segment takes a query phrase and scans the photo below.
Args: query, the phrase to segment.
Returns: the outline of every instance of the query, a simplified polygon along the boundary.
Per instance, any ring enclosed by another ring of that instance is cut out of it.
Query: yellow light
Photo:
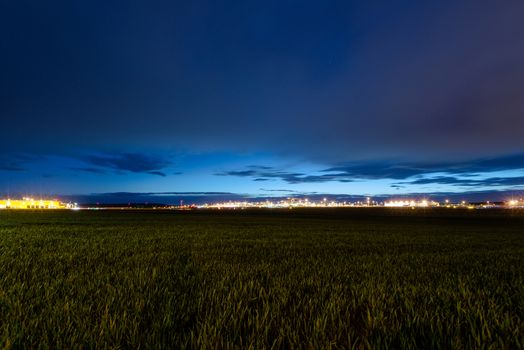
[[[76,204],[72,206],[68,204],[64,204],[56,200],[35,200],[32,198],[27,197],[20,200],[10,199],[0,199],[0,208],[7,209],[55,209],[76,207],[78,206]]]

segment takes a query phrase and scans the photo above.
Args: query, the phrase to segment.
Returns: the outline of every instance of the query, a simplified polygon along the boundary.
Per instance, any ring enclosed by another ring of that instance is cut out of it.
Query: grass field
[[[514,211],[408,210],[364,209],[329,210],[304,210],[208,212],[134,211],[56,211],[28,212],[0,211],[0,345],[6,348],[209,348],[259,349],[264,348],[420,348],[497,348],[516,349],[524,347],[524,213]]]

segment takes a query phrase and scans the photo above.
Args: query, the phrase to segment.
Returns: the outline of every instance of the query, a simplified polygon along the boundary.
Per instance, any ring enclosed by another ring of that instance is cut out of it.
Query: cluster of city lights
[[[78,203],[63,203],[58,200],[39,199],[35,199],[31,197],[25,197],[21,199],[13,199],[9,198],[5,199],[0,199],[0,209],[78,209]]]
[[[308,198],[302,199],[289,198],[284,200],[272,201],[268,200],[262,201],[232,201],[198,205],[197,208],[215,208],[219,209],[238,208],[281,208],[298,207],[296,208],[305,207],[339,207],[350,206],[349,202],[328,201],[326,197],[320,201],[310,201]]]
[[[363,200],[355,201],[346,201],[328,200],[328,198],[324,198],[320,200],[310,200],[307,198],[290,198],[274,200],[252,201],[228,201],[211,203],[174,206],[160,206],[149,209],[236,209],[263,208],[274,209],[283,208],[329,208],[374,207],[397,208],[463,208],[474,209],[509,208],[514,209],[519,208],[524,209],[524,198],[513,198],[503,202],[493,202],[489,201],[478,203],[470,203],[465,201],[455,202],[448,200],[442,202],[426,199],[393,199],[382,201],[373,200],[370,196]],[[0,199],[0,209],[81,209],[77,203],[64,203],[57,200],[52,200],[36,199],[29,197],[19,199]],[[139,206],[130,206],[124,208],[142,208]],[[98,207],[88,209],[103,209],[104,207]],[[105,207],[113,209],[120,209],[115,207]]]
[[[508,206],[513,207],[523,207],[524,205],[524,201],[522,200],[513,199],[508,201]]]
[[[524,199],[513,199],[503,202],[494,202],[470,203],[465,201],[455,202],[448,200],[442,202],[426,199],[417,200],[415,199],[395,199],[383,201],[377,201],[373,200],[368,196],[364,201],[343,201],[329,200],[325,198],[319,201],[312,201],[308,199],[290,198],[274,201],[269,200],[259,201],[230,201],[211,203],[193,206],[199,209],[237,209],[260,208],[320,208],[351,207],[378,207],[401,208],[432,208],[436,207],[447,208],[464,208],[475,209],[498,208],[524,208]]]
[[[432,206],[435,207],[440,206],[440,203],[436,202],[429,201],[425,199],[420,201],[412,200],[396,200],[388,201],[384,202],[384,206],[387,207],[428,207]]]

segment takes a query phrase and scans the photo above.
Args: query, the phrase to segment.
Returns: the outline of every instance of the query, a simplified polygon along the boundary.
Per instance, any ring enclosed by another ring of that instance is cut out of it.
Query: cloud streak
[[[399,185],[447,185],[477,188],[478,187],[488,187],[513,186],[515,187],[524,186],[524,176],[516,177],[494,177],[482,179],[466,179],[447,176],[440,176],[438,177],[423,178],[396,184]]]
[[[115,154],[89,155],[77,156],[74,158],[90,165],[85,167],[75,167],[70,169],[97,174],[106,174],[109,170],[118,173],[141,173],[159,176],[162,177],[167,177],[166,173],[163,170],[172,164],[164,157],[157,155],[153,155],[137,153],[119,153]]]
[[[28,170],[28,166],[37,161],[42,157],[30,154],[3,154],[2,155],[0,151],[0,171],[9,172],[20,172]]]
[[[445,162],[405,162],[400,161],[396,162],[388,160],[373,162],[354,162],[335,166],[322,170],[325,172],[339,172],[340,176],[345,176],[364,179],[404,179],[415,176],[441,172],[452,174],[469,174],[524,169],[524,154],[520,154],[509,155],[498,157],[483,158],[465,161]]]
[[[247,169],[226,171],[215,174],[221,176],[231,176],[251,178],[255,181],[266,181],[274,179],[278,179],[290,184],[308,183],[341,182],[346,183],[355,181],[388,179],[393,180],[403,180],[419,177],[411,181],[395,184],[400,185],[442,184],[468,186],[491,186],[520,185],[519,178],[511,177],[506,178],[494,177],[485,179],[469,180],[460,179],[456,176],[462,177],[498,171],[524,170],[524,153],[493,158],[485,158],[462,162],[395,162],[390,160],[365,162],[365,161],[342,164],[323,169],[319,174],[310,174],[294,172],[288,172],[265,166],[248,166]],[[448,176],[430,176],[438,173],[444,173]]]
[[[266,166],[249,166],[247,170],[235,170],[216,173],[217,176],[232,176],[253,178],[254,181],[268,181],[278,179],[290,184],[309,183],[320,183],[332,181],[345,182],[351,182],[352,180],[338,174],[326,174],[314,175],[297,172],[290,172],[282,171]]]

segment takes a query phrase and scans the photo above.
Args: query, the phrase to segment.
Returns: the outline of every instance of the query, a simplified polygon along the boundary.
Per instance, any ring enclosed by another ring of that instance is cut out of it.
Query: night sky
[[[523,0],[428,1],[220,1],[4,0],[0,2],[0,196],[26,195],[77,198],[81,201],[149,201],[168,202],[184,198],[191,201],[245,197],[344,195],[396,196],[418,194],[473,199],[482,197],[498,199],[524,191],[524,4]]]

